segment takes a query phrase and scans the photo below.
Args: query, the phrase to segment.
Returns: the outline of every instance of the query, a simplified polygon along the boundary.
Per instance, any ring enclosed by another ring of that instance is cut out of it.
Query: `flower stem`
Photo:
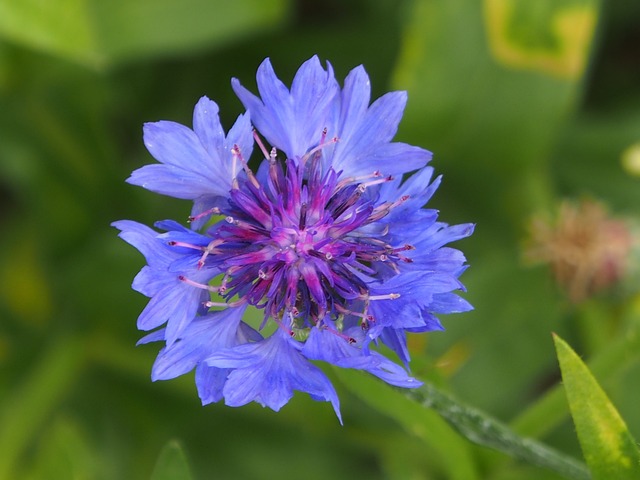
[[[435,410],[445,419],[462,435],[474,443],[500,451],[512,457],[553,471],[569,479],[586,480],[592,478],[585,464],[571,457],[561,453],[537,441],[519,436],[503,423],[472,407],[462,404],[451,396],[439,390],[431,384],[425,383],[422,387],[404,392],[408,397],[425,407]]]

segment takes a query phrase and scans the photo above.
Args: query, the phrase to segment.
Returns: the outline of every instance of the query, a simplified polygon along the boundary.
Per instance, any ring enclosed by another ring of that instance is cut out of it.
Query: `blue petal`
[[[146,165],[134,171],[127,180],[128,183],[140,186],[154,192],[180,199],[193,200],[204,195],[208,196],[215,193],[228,192],[228,189],[221,189],[219,185],[213,185],[211,180],[198,173],[188,171],[183,168],[172,165],[154,164]]]
[[[180,335],[182,331],[195,317],[200,304],[208,299],[208,292],[188,285],[176,279],[174,284],[169,283],[151,299],[139,317],[137,324],[138,329],[146,331],[151,330],[167,322],[166,333],[166,339],[169,344],[173,343]]]
[[[293,125],[294,119],[293,109],[289,97],[289,92],[285,85],[277,78],[268,58],[259,66],[257,74],[257,81],[262,100],[243,87],[237,79],[232,79],[232,88],[250,114],[253,123],[257,130],[274,146],[282,150],[292,159],[294,149],[290,137],[287,133],[287,126]]]
[[[211,155],[218,156],[220,151],[224,149],[224,144],[225,134],[219,119],[219,106],[204,95],[197,103],[194,109],[193,118],[193,129],[200,142],[206,151]]]
[[[336,332],[332,332],[325,328],[321,329],[314,327],[304,345],[302,352],[308,359],[325,361],[343,368],[353,368],[367,371],[392,385],[407,388],[419,387],[422,383],[409,376],[405,370],[377,352],[365,352],[360,348],[350,344]]]
[[[235,79],[232,80],[232,86],[236,94],[249,112],[254,125],[271,145],[285,152],[288,158],[295,159],[303,156],[310,149],[316,146],[321,139],[323,129],[328,126],[327,121],[332,102],[339,90],[330,65],[326,71],[322,68],[317,57],[313,57],[302,65],[296,74],[291,91],[278,79],[269,60],[265,60],[257,70],[257,84],[261,99],[252,94]]]
[[[202,303],[208,299],[209,293],[205,290],[187,284],[179,279],[181,274],[198,283],[206,283],[220,272],[217,268],[196,269],[196,264],[202,252],[192,249],[167,246],[167,238],[176,237],[197,245],[206,242],[205,237],[189,230],[172,221],[157,222],[158,227],[168,229],[169,233],[159,234],[146,226],[130,221],[119,221],[112,224],[122,230],[120,236],[141,251],[147,259],[148,265],[141,270],[135,278],[132,286],[136,290],[152,298],[138,318],[138,328],[142,330],[151,330],[167,322],[166,333],[166,340],[170,344],[176,340],[184,329],[195,317]],[[176,270],[176,265],[186,268],[183,270]]]
[[[468,237],[473,233],[475,225],[470,223],[451,226],[442,223],[431,226],[425,233],[420,240],[415,243],[414,246],[421,251],[426,252],[439,248],[448,243]]]
[[[359,66],[354,69],[347,75],[341,95],[341,104],[339,120],[337,131],[340,132],[340,142],[348,142],[355,133],[359,125],[360,120],[366,113],[369,106],[371,91],[369,78],[363,66]]]
[[[386,345],[394,351],[403,362],[407,366],[410,360],[410,356],[406,340],[406,335],[404,331],[405,330],[386,327],[387,328],[383,328],[378,338]]]
[[[223,388],[230,370],[206,366],[208,365],[200,363],[196,368],[195,379],[198,394],[203,405],[206,405],[220,401],[223,397]]]
[[[228,151],[236,146],[238,146],[245,160],[248,161],[252,153],[254,143],[253,128],[249,114],[243,114],[238,116],[235,123],[228,132],[224,146],[224,150]],[[234,175],[230,175],[228,178],[232,179]],[[237,176],[237,171],[232,173]],[[231,167],[227,168],[231,173]]]
[[[376,100],[365,113],[361,111],[362,92],[348,91],[343,93],[343,108],[349,108],[353,96],[358,100],[353,104],[357,109],[346,124],[339,125],[336,134],[340,140],[333,150],[327,149],[322,153],[330,159],[331,164],[336,171],[342,171],[345,177],[365,175],[378,170],[385,174],[399,174],[423,167],[431,158],[430,152],[417,147],[399,143],[389,144],[395,134],[406,103],[406,92],[391,92]],[[368,87],[364,93],[368,96]]]
[[[160,246],[157,238],[159,233],[144,225],[137,222],[126,220],[113,222],[111,225],[121,230],[119,237],[140,251],[143,255],[149,265],[154,268],[163,268],[169,265],[176,257],[169,254],[166,249]]]
[[[323,129],[328,127],[326,119],[330,111],[331,103],[337,96],[339,89],[331,65],[327,62],[327,71],[323,69],[317,56],[314,56],[303,64],[296,74],[292,83],[291,94],[294,104],[295,119],[298,130],[296,137],[295,151],[297,156],[303,155],[308,149],[317,145],[321,140]]]
[[[405,196],[409,198],[392,210],[389,215],[385,218],[385,222],[390,222],[395,220],[401,223],[406,217],[406,212],[414,212],[422,207],[428,202],[439,186],[441,180],[441,176],[437,177],[434,181],[430,183],[433,173],[433,167],[425,167],[417,171],[407,179],[400,185],[396,182],[388,182],[380,186],[379,196],[381,200],[385,201],[394,202]]]
[[[359,157],[353,159],[353,163],[344,166],[344,172],[353,175],[370,173],[376,170],[380,171],[387,175],[399,175],[423,168],[432,158],[432,153],[422,148],[397,142],[378,145],[375,149],[363,152]]]
[[[237,143],[244,157],[248,160],[252,150],[252,128],[247,115],[241,115],[231,129],[229,137],[226,139],[218,117],[218,106],[205,96],[196,105],[194,112],[194,130],[175,122],[163,121],[144,124],[144,143],[148,150],[161,164],[145,166],[133,172],[127,181],[155,192],[183,199],[195,200],[202,196],[227,196],[233,179],[241,167],[238,162],[234,162],[232,150]]]
[[[433,299],[429,307],[434,313],[460,313],[473,310],[473,306],[469,304],[466,300],[453,293],[443,293],[434,295]]]
[[[184,329],[179,339],[161,350],[153,366],[152,375],[153,380],[164,380],[174,378],[190,371],[199,363],[216,351],[238,345],[238,330],[245,307],[237,308],[230,308],[220,312],[216,312],[191,322],[188,327]]]
[[[424,253],[418,250],[415,250],[407,252],[407,257],[411,258],[413,263],[407,264],[407,268],[413,270],[418,270],[429,271],[438,270],[442,272],[454,273],[464,266],[466,259],[462,252],[456,249],[445,247],[439,249]]]
[[[136,346],[147,344],[153,342],[164,341],[165,335],[165,329],[160,329],[146,335],[136,342]]]
[[[174,174],[177,170],[187,175],[201,177],[204,182],[208,182],[212,189],[211,193],[220,195],[224,193],[225,186],[215,174],[216,169],[222,166],[224,159],[219,158],[217,151],[209,152],[204,147],[196,133],[187,127],[177,123],[168,121],[161,121],[144,125],[144,141],[145,145],[154,158],[163,164],[175,167]]]
[[[328,401],[332,403],[335,412],[341,422],[338,397],[328,378],[302,355],[285,332],[278,330],[270,337],[260,342],[243,345],[214,354],[205,360],[206,365],[233,369],[228,377],[223,390],[226,404],[230,406],[241,406],[253,401],[277,411],[289,401],[295,389],[309,393],[314,399]]]

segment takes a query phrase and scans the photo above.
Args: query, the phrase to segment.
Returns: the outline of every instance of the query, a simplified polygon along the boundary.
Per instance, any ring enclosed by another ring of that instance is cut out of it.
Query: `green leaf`
[[[191,480],[192,478],[183,449],[177,441],[173,440],[168,442],[162,450],[157,461],[152,475],[150,480]]]
[[[559,425],[569,414],[566,398],[561,385],[557,385],[548,391],[525,411],[520,413],[511,423],[511,427],[519,434],[534,437],[540,437],[547,434]],[[588,367],[595,375],[611,378],[639,360],[640,356],[640,322],[633,322],[629,328],[590,359]],[[608,318],[600,318],[601,323],[606,323]]]
[[[603,479],[630,480],[640,478],[640,452],[625,423],[587,367],[566,342],[554,334],[554,339],[568,401],[584,456],[592,472],[594,480]]]
[[[106,2],[98,0],[0,0],[0,35],[15,42],[46,52],[51,53],[99,68],[125,60],[143,57],[163,55],[220,45],[234,38],[241,37],[282,21],[288,10],[289,0],[238,0],[231,2],[223,0],[186,0],[179,2],[171,0],[113,0]]]
[[[541,162],[546,161],[560,126],[574,106],[589,56],[599,10],[599,0],[539,0],[528,2],[516,0],[433,0],[414,2],[411,12],[393,82],[396,87],[408,90],[409,99],[403,123],[403,132],[409,139],[434,151],[438,159],[446,159],[447,177],[451,182],[453,171],[466,186],[457,192],[455,201],[466,202],[474,209],[482,207],[490,219],[505,206],[540,207],[550,194]],[[477,178],[486,174],[493,193],[487,196],[487,182],[477,182]]]

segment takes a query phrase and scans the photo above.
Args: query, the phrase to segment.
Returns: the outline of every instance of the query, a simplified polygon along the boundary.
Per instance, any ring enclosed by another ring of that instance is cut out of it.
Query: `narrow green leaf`
[[[357,371],[335,368],[334,372],[340,380],[350,391],[372,407],[394,419],[408,431],[421,439],[440,460],[448,474],[447,478],[454,480],[471,480],[479,478],[474,461],[468,444],[433,410],[424,408],[408,398],[401,392],[390,387],[377,379]]]
[[[567,398],[584,456],[592,472],[594,480],[603,479],[630,480],[640,478],[640,452],[624,421],[597,382],[587,367],[566,342],[554,334],[554,339]]]
[[[541,437],[559,425],[569,414],[566,398],[561,385],[551,388],[547,393],[511,422],[511,426],[518,434],[534,437]],[[625,333],[605,347],[590,360],[588,366],[594,375],[613,377],[615,372],[620,372],[630,365],[637,361],[640,355],[640,324],[636,322]],[[601,319],[604,323],[605,319]]]
[[[158,458],[152,475],[150,480],[191,480],[192,478],[183,449],[177,441],[173,440],[167,443],[163,448]]]

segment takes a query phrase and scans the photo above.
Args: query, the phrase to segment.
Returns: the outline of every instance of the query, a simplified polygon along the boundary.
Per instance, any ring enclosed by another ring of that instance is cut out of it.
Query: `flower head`
[[[622,220],[611,217],[602,204],[588,199],[576,204],[565,201],[561,204],[555,222],[538,216],[533,220],[531,226],[531,245],[526,255],[532,260],[548,263],[558,284],[567,294],[572,303],[580,303],[621,280],[629,263],[633,242],[629,226]]]
[[[472,307],[454,292],[464,288],[457,278],[466,268],[463,254],[444,245],[472,234],[473,224],[451,226],[437,221],[437,211],[423,208],[437,188],[441,178],[433,179],[430,151],[393,141],[407,98],[403,92],[392,92],[370,104],[369,78],[361,66],[351,71],[341,89],[329,64],[325,70],[315,56],[300,67],[289,90],[276,76],[267,58],[258,70],[258,98],[234,79],[231,85],[247,110],[226,135],[220,126],[217,105],[205,97],[196,104],[193,129],[167,121],[144,125],[145,146],[160,163],[135,170],[128,181],[162,194],[193,201],[190,230],[170,221],[157,224],[160,233],[131,221],[115,222],[123,238],[144,253],[148,263],[136,278],[133,288],[152,298],[137,324],[144,331],[167,325],[142,340],[166,342],[153,369],[153,379],[173,378],[195,368],[198,391],[204,404],[224,399],[228,405],[238,406],[254,401],[278,411],[297,389],[308,393],[315,399],[330,401],[339,417],[339,402],[331,383],[311,360],[364,370],[394,385],[404,387],[420,386],[403,368],[374,350],[381,342],[391,348],[406,365],[410,360],[404,333],[443,329],[435,314],[467,311]],[[248,306],[262,310],[262,320],[252,328],[242,318]],[[264,158],[255,172],[248,163],[254,141]]]

